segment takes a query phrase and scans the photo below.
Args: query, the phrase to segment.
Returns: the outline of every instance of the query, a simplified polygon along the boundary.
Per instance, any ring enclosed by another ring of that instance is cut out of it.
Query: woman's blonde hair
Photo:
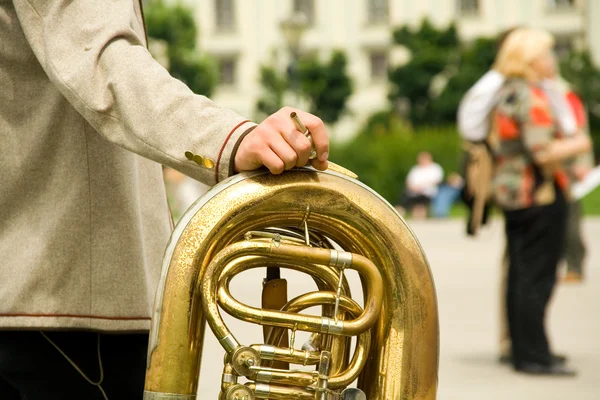
[[[528,28],[517,28],[509,34],[498,51],[494,65],[494,69],[506,77],[519,77],[529,79],[537,79],[537,73],[531,68],[531,62],[541,56],[546,52],[551,51],[555,42],[553,36],[549,33],[543,30]]]

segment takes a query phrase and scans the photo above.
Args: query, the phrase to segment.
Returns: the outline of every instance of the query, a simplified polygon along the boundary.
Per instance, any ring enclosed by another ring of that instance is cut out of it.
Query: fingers
[[[271,173],[276,175],[280,174],[284,171],[285,165],[283,161],[278,154],[277,154],[271,149],[267,147],[262,151],[261,156],[261,160],[263,165],[268,168]]]
[[[234,167],[237,172],[252,170],[264,165],[275,175],[297,166],[305,166],[308,162],[312,147],[310,141],[303,133],[298,131],[290,116],[291,112],[296,112],[299,118],[309,130],[317,153],[317,159],[310,160],[312,166],[320,170],[327,170],[327,161],[329,149],[329,142],[326,130],[322,121],[317,116],[288,107],[284,107],[276,113],[267,118],[243,139],[236,154]]]
[[[274,135],[271,140],[269,144],[270,149],[278,156],[283,163],[285,170],[289,170],[297,165],[298,155],[295,149],[285,140],[283,136],[279,135]]]
[[[328,161],[321,161],[318,159],[312,159],[314,160],[310,160],[311,165],[316,169],[322,171],[324,171],[328,169]]]
[[[297,160],[294,166],[303,166],[307,164],[309,160],[310,153],[312,149],[310,141],[304,134],[299,131],[293,126],[290,130],[289,126],[287,129],[283,129],[282,136],[285,140],[288,145],[292,148],[296,155]]]
[[[322,120],[314,115],[297,110],[292,110],[295,111],[300,119],[311,133],[312,138],[317,155],[318,162],[312,164],[325,165],[329,154],[329,141],[327,132],[324,124]]]

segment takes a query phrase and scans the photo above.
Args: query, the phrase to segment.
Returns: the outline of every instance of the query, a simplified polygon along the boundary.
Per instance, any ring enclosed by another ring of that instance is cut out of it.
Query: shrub
[[[449,173],[458,171],[461,155],[461,141],[455,127],[440,127],[422,128],[412,131],[402,125],[392,124],[386,135],[376,135],[368,134],[366,129],[349,142],[342,144],[332,144],[331,155],[331,160],[353,171],[358,175],[360,180],[375,190],[394,205],[398,202],[404,189],[406,177],[411,167],[415,165],[418,152],[428,151],[432,154],[435,161],[443,167],[446,177]],[[377,114],[378,121],[382,119],[382,114]]]

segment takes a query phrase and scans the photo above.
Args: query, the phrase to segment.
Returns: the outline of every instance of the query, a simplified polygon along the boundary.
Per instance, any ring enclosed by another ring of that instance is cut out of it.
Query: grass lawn
[[[583,198],[583,207],[585,215],[591,216],[592,215],[596,216],[600,214],[600,187],[599,187],[589,194]]]

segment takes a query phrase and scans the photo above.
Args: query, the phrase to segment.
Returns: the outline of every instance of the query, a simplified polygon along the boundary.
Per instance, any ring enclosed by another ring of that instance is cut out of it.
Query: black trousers
[[[568,209],[567,236],[566,240],[565,257],[567,264],[567,271],[577,273],[583,276],[583,266],[586,254],[586,247],[583,239],[583,235],[581,227],[581,223],[583,212],[581,201],[574,201],[569,204]]]
[[[506,225],[509,259],[509,267],[506,303],[509,328],[512,344],[513,363],[518,367],[525,362],[546,364],[551,364],[551,352],[545,326],[546,310],[556,282],[557,266],[562,254],[565,241],[567,206],[561,191],[556,189],[557,199],[552,205],[536,207],[514,211],[505,211]]]
[[[429,206],[432,200],[430,197],[420,194],[416,194],[407,191],[402,197],[401,202],[400,200],[400,205],[407,210],[411,210],[414,206],[418,205]]]
[[[62,332],[14,331],[0,331],[0,400],[107,400],[129,400],[142,399],[144,385],[148,340],[148,334],[118,334],[114,335],[74,331]]]

